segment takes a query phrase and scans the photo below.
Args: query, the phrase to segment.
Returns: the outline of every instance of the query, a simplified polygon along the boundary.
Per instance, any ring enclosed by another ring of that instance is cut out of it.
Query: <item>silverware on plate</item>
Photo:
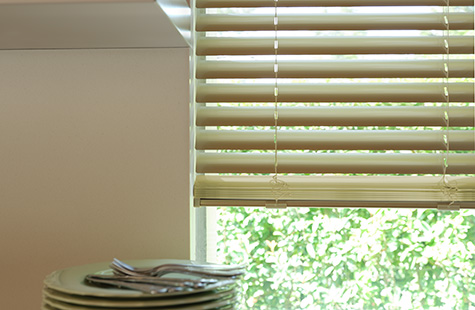
[[[170,264],[164,264],[149,268],[139,268],[131,266],[115,258],[110,265],[113,274],[88,274],[85,278],[87,283],[95,285],[130,289],[140,291],[149,294],[156,294],[189,291],[195,291],[206,290],[228,286],[236,284],[236,280],[245,273],[245,265],[228,265],[206,264],[197,264],[193,263],[183,264],[178,263]],[[170,276],[164,277],[169,274],[176,274]]]
[[[131,266],[115,258],[114,259],[110,266],[115,274],[118,274],[134,276],[144,276],[142,275],[158,277],[171,273],[178,273],[215,278],[229,278],[238,277],[244,274],[245,272],[246,265],[243,264],[239,265],[229,265],[207,264],[165,264],[149,268],[139,268]]]

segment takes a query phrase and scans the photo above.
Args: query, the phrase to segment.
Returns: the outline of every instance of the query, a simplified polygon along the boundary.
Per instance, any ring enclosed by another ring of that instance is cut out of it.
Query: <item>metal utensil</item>
[[[160,286],[186,287],[195,288],[200,288],[204,287],[209,284],[217,283],[219,281],[217,279],[203,278],[204,279],[174,278],[163,278],[144,276],[136,276],[114,275],[110,275],[92,274],[87,276],[87,279],[93,281],[98,280],[102,280],[119,281],[131,283],[141,283],[152,284]]]
[[[142,275],[160,277],[166,274],[173,273],[178,273],[201,276],[203,277],[220,278],[233,278],[241,276],[245,273],[245,265],[221,265],[205,264],[207,265],[199,264],[165,264],[149,268],[139,268],[131,266],[117,259],[114,259],[110,266],[115,274],[129,275],[132,276],[144,276]]]
[[[235,280],[231,279],[224,280],[212,279],[189,279],[167,278],[128,276],[88,274],[85,279],[89,283],[97,285],[105,285],[120,288],[124,288],[136,290],[149,294],[157,294],[190,291],[198,291],[222,287],[236,284]]]
[[[135,290],[140,291],[144,293],[150,294],[169,293],[183,290],[183,287],[161,286],[152,284],[127,282],[117,280],[107,279],[102,279],[92,278],[87,275],[86,279],[89,283],[110,286],[119,288],[123,288]]]

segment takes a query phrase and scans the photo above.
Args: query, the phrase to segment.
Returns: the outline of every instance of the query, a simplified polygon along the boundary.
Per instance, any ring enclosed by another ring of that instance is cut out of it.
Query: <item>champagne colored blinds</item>
[[[269,182],[276,163],[274,151],[276,147],[279,177],[288,185],[279,201],[290,206],[436,207],[440,205],[473,206],[475,199],[475,130],[473,36],[473,0],[411,0],[278,0],[277,5],[278,48],[276,57],[274,49],[274,0],[196,0],[195,92],[196,110],[196,178],[194,192],[196,205],[265,206],[274,200],[275,194]],[[274,88],[278,84],[278,135],[274,143]],[[277,56],[277,81],[273,78]]]

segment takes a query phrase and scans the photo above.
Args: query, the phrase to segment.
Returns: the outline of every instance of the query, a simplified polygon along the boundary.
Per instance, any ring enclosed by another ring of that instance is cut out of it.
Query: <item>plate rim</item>
[[[43,290],[43,297],[47,297],[50,299],[81,306],[110,307],[122,308],[139,307],[163,307],[196,303],[207,302],[216,300],[230,296],[237,296],[238,292],[233,288],[220,291],[216,293],[211,293],[205,292],[205,295],[195,294],[182,299],[181,296],[173,297],[169,299],[165,298],[151,299],[126,299],[122,298],[114,300],[100,298],[89,296],[77,296],[55,291],[45,287]]]
[[[234,296],[226,299],[221,298],[221,299],[208,302],[201,303],[195,304],[184,304],[182,308],[180,305],[171,306],[175,309],[180,310],[205,310],[220,309],[220,308],[235,304],[238,302],[238,297]],[[99,307],[89,307],[81,305],[76,305],[54,300],[47,298],[43,298],[43,304],[48,306],[54,309],[63,310],[67,309],[68,310],[72,309],[76,310],[99,309],[104,310],[109,309],[113,309],[115,308]],[[145,310],[164,310],[167,308],[161,307],[137,307],[138,309],[142,308]],[[127,308],[130,309],[135,309],[133,308]]]

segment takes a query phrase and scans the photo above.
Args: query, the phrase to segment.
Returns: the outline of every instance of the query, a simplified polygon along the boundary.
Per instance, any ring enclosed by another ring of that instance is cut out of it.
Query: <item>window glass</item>
[[[218,212],[217,243],[217,261],[229,263],[249,262],[248,272],[243,281],[243,303],[245,309],[470,309],[475,306],[475,279],[472,274],[475,269],[475,213],[471,210],[456,212],[425,209],[412,210],[404,209],[342,209],[320,208],[290,208],[282,210],[270,210],[251,208],[220,208]]]

